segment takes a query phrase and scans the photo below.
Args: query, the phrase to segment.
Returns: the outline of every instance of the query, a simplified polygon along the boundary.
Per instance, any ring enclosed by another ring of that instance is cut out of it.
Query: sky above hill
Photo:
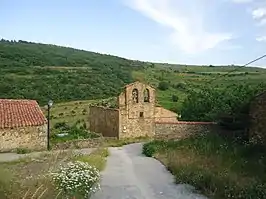
[[[43,1],[29,0],[0,0],[0,38],[32,41],[67,46],[139,60],[160,62],[194,64],[244,64],[266,53],[266,0],[260,0],[74,0],[47,0]],[[253,65],[260,66],[266,66],[266,58]]]

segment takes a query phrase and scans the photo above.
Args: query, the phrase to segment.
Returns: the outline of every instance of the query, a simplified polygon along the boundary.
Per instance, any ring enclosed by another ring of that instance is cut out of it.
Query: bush
[[[153,156],[157,151],[158,153],[161,149],[165,148],[165,142],[163,141],[152,141],[148,143],[145,143],[143,146],[143,148],[142,153],[148,157],[153,157]]]
[[[58,171],[54,173],[51,174],[52,176],[53,181],[57,189],[63,192],[64,195],[68,197],[75,197],[86,198],[90,197],[92,193],[94,193],[101,188],[99,182],[100,178],[100,174],[98,170],[94,167],[86,163],[78,161],[75,162],[71,162],[69,163],[65,166],[60,167]]]
[[[176,84],[173,86],[175,89],[185,90],[186,88],[186,83],[184,82],[180,82]]]
[[[174,95],[172,95],[172,100],[173,102],[177,102],[179,100],[178,96]]]
[[[169,87],[169,83],[164,81],[161,81],[158,86],[158,90],[159,89],[163,91],[167,90]]]
[[[257,86],[246,84],[245,83],[240,85],[232,85],[222,89],[215,88],[211,88],[207,87],[198,91],[191,91],[183,103],[181,112],[183,120],[192,121],[218,121],[222,119],[221,116],[225,114],[233,116],[235,118],[243,119],[247,118],[242,115],[248,115],[246,108],[249,104],[253,97],[259,93],[264,90],[266,85],[255,85]],[[241,123],[246,122],[243,120],[239,120]]]
[[[65,123],[67,122],[59,122],[55,124],[54,127],[56,129],[64,130],[69,129],[69,126]]]

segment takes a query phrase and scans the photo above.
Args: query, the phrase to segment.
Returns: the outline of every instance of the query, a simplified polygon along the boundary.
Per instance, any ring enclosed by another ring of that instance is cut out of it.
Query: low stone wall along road
[[[174,179],[173,177],[160,162],[152,158],[145,157],[141,154],[142,150],[142,144],[133,144],[118,148],[114,147],[109,149],[111,155],[108,157],[106,169],[102,173],[101,190],[94,195],[91,199],[206,199],[206,197],[195,193],[195,190],[190,185],[178,185],[174,184]]]

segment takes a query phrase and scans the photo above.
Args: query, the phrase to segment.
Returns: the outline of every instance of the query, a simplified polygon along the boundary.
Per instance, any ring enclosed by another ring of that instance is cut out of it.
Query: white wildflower
[[[99,179],[100,181],[100,172],[94,167],[86,163],[78,161],[74,162],[71,162],[65,165],[66,166],[61,166],[57,172],[55,173],[51,173],[52,178],[55,183],[57,189],[61,190],[68,196],[73,196],[76,194],[86,197],[95,192],[99,190],[100,188]]]

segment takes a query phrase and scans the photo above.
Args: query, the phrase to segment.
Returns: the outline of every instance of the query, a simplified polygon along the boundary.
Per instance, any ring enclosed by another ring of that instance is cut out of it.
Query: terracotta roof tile
[[[0,129],[7,128],[19,127],[30,126],[37,126],[45,124],[47,121],[38,104],[35,100],[24,100],[4,99],[0,99]]]

